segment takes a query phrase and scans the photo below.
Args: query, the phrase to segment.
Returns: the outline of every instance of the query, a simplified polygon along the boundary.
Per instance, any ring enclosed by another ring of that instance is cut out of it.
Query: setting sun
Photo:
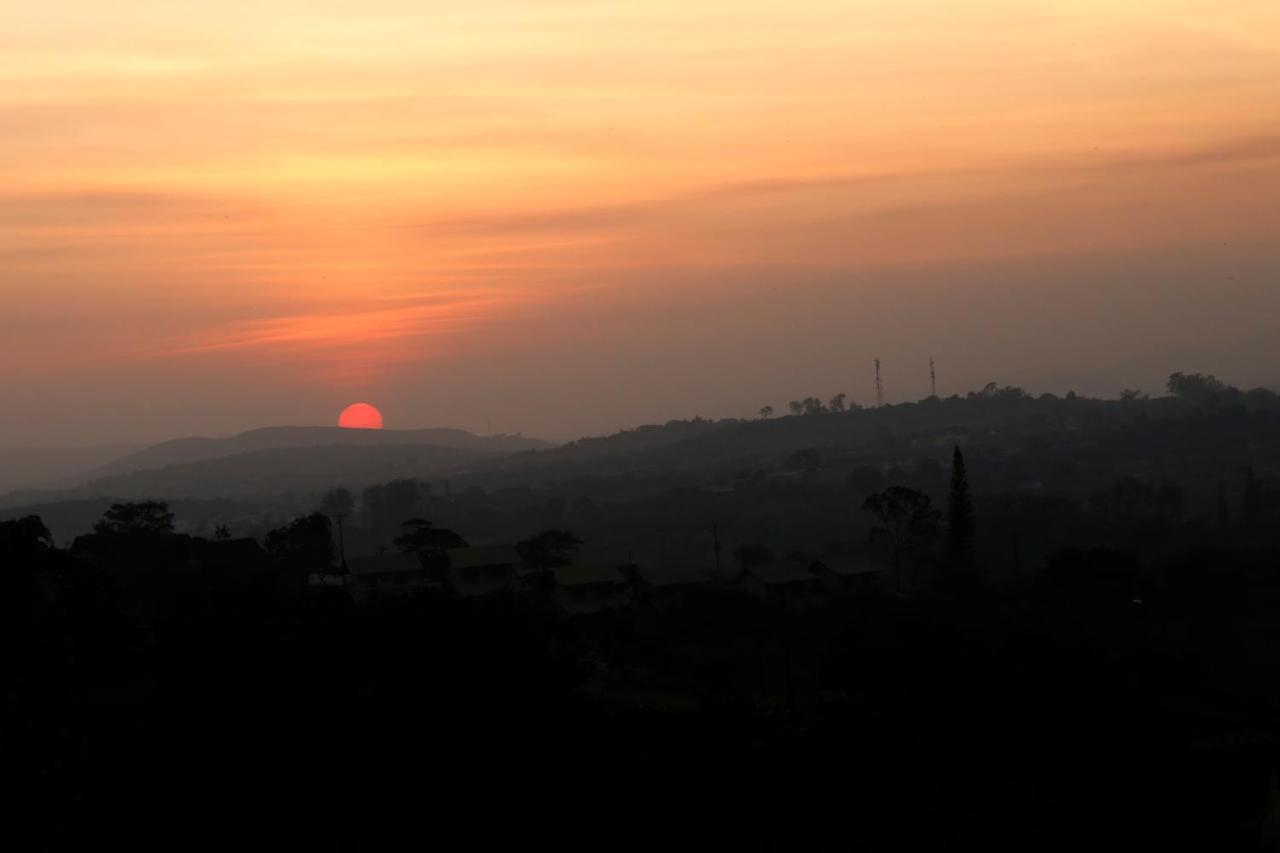
[[[339,427],[349,429],[383,429],[383,418],[381,412],[375,407],[366,403],[355,403],[344,409],[339,417],[338,423]]]

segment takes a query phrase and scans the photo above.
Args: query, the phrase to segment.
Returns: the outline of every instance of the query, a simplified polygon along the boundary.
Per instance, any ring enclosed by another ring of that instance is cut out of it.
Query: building
[[[653,606],[664,607],[683,601],[691,592],[708,587],[712,579],[711,570],[699,567],[663,564],[658,566],[625,566],[621,570],[630,583],[636,600]]]
[[[587,565],[558,567],[552,570],[554,595],[557,606],[569,613],[590,613],[621,607],[628,603],[627,580],[619,568],[612,566]]]
[[[514,589],[521,575],[524,563],[515,548],[511,546],[485,546],[450,549],[447,553],[449,564],[449,582],[457,594],[467,597],[492,594]]]
[[[439,582],[431,579],[416,553],[396,553],[352,558],[348,560],[350,594],[358,602],[409,595],[422,590],[441,587]]]
[[[746,591],[763,599],[785,604],[802,606],[820,600],[823,592],[821,581],[808,565],[794,560],[754,565],[748,568],[739,582]]]
[[[812,568],[814,574],[819,577],[827,588],[834,592],[871,591],[880,588],[885,575],[885,567],[867,557],[859,556],[849,557],[827,557],[814,562]]]

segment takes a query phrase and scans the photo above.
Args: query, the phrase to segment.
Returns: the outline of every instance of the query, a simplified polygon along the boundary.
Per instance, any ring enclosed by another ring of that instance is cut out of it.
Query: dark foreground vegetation
[[[424,485],[401,480],[364,493],[361,508],[347,492],[257,538],[174,533],[174,517],[163,502],[115,503],[89,534],[60,549],[38,516],[0,522],[0,556],[5,574],[7,769],[18,783],[16,804],[46,844],[120,825],[172,844],[265,837],[249,825],[265,819],[294,844],[358,848],[408,833],[419,843],[777,849],[956,849],[1265,849],[1280,837],[1280,508],[1269,486],[1280,414],[1209,386],[1215,394],[1163,422],[1122,426],[1129,450],[1081,497],[1085,473],[1071,469],[1072,489],[984,492],[998,465],[1059,457],[1030,430],[1007,455],[951,442],[936,472],[889,461],[822,488],[823,452],[787,454],[791,485],[740,483],[790,508],[861,519],[856,543],[793,548],[808,526],[715,530],[704,571],[648,559],[587,565],[593,537],[533,513],[510,557],[468,547],[467,527],[415,514],[433,508]],[[1253,437],[1216,453],[1257,463],[1216,467],[1210,452],[1172,466],[1183,447],[1232,434]],[[487,571],[482,589],[462,569],[475,564]],[[371,548],[349,559],[348,534]]]

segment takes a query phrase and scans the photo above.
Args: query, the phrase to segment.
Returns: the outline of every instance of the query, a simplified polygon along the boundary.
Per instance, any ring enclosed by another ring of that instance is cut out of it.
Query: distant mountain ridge
[[[551,443],[517,435],[479,436],[461,429],[433,428],[406,430],[356,430],[333,427],[266,427],[224,438],[191,437],[170,440],[124,456],[90,471],[77,478],[81,483],[177,465],[183,465],[261,451],[325,447],[389,447],[413,445],[501,454],[551,448]]]
[[[46,487],[54,484],[70,482],[110,462],[143,449],[144,444],[72,447],[28,447],[0,449],[0,493],[16,489]]]
[[[317,494],[340,484],[357,489],[375,483],[404,477],[428,479],[463,471],[476,464],[505,456],[504,452],[420,444],[362,442],[358,443],[277,447],[148,468],[94,478],[62,494],[78,499],[107,495],[118,499],[235,498]]]

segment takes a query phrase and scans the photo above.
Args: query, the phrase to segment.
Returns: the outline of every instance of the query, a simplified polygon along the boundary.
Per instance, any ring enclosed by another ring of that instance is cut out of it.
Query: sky
[[[0,3],[0,446],[71,446],[224,434],[271,424],[331,424],[349,402],[377,404],[390,427],[450,426],[561,439],[680,417],[744,416],[809,395],[873,402],[872,360],[881,358],[890,402],[927,395],[930,355],[944,396],[995,382],[1111,396],[1129,386],[1155,393],[1172,370],[1212,372],[1240,386],[1280,385],[1280,12],[1275,0],[651,0],[603,3],[598,0],[222,0],[218,4],[91,0]]]

